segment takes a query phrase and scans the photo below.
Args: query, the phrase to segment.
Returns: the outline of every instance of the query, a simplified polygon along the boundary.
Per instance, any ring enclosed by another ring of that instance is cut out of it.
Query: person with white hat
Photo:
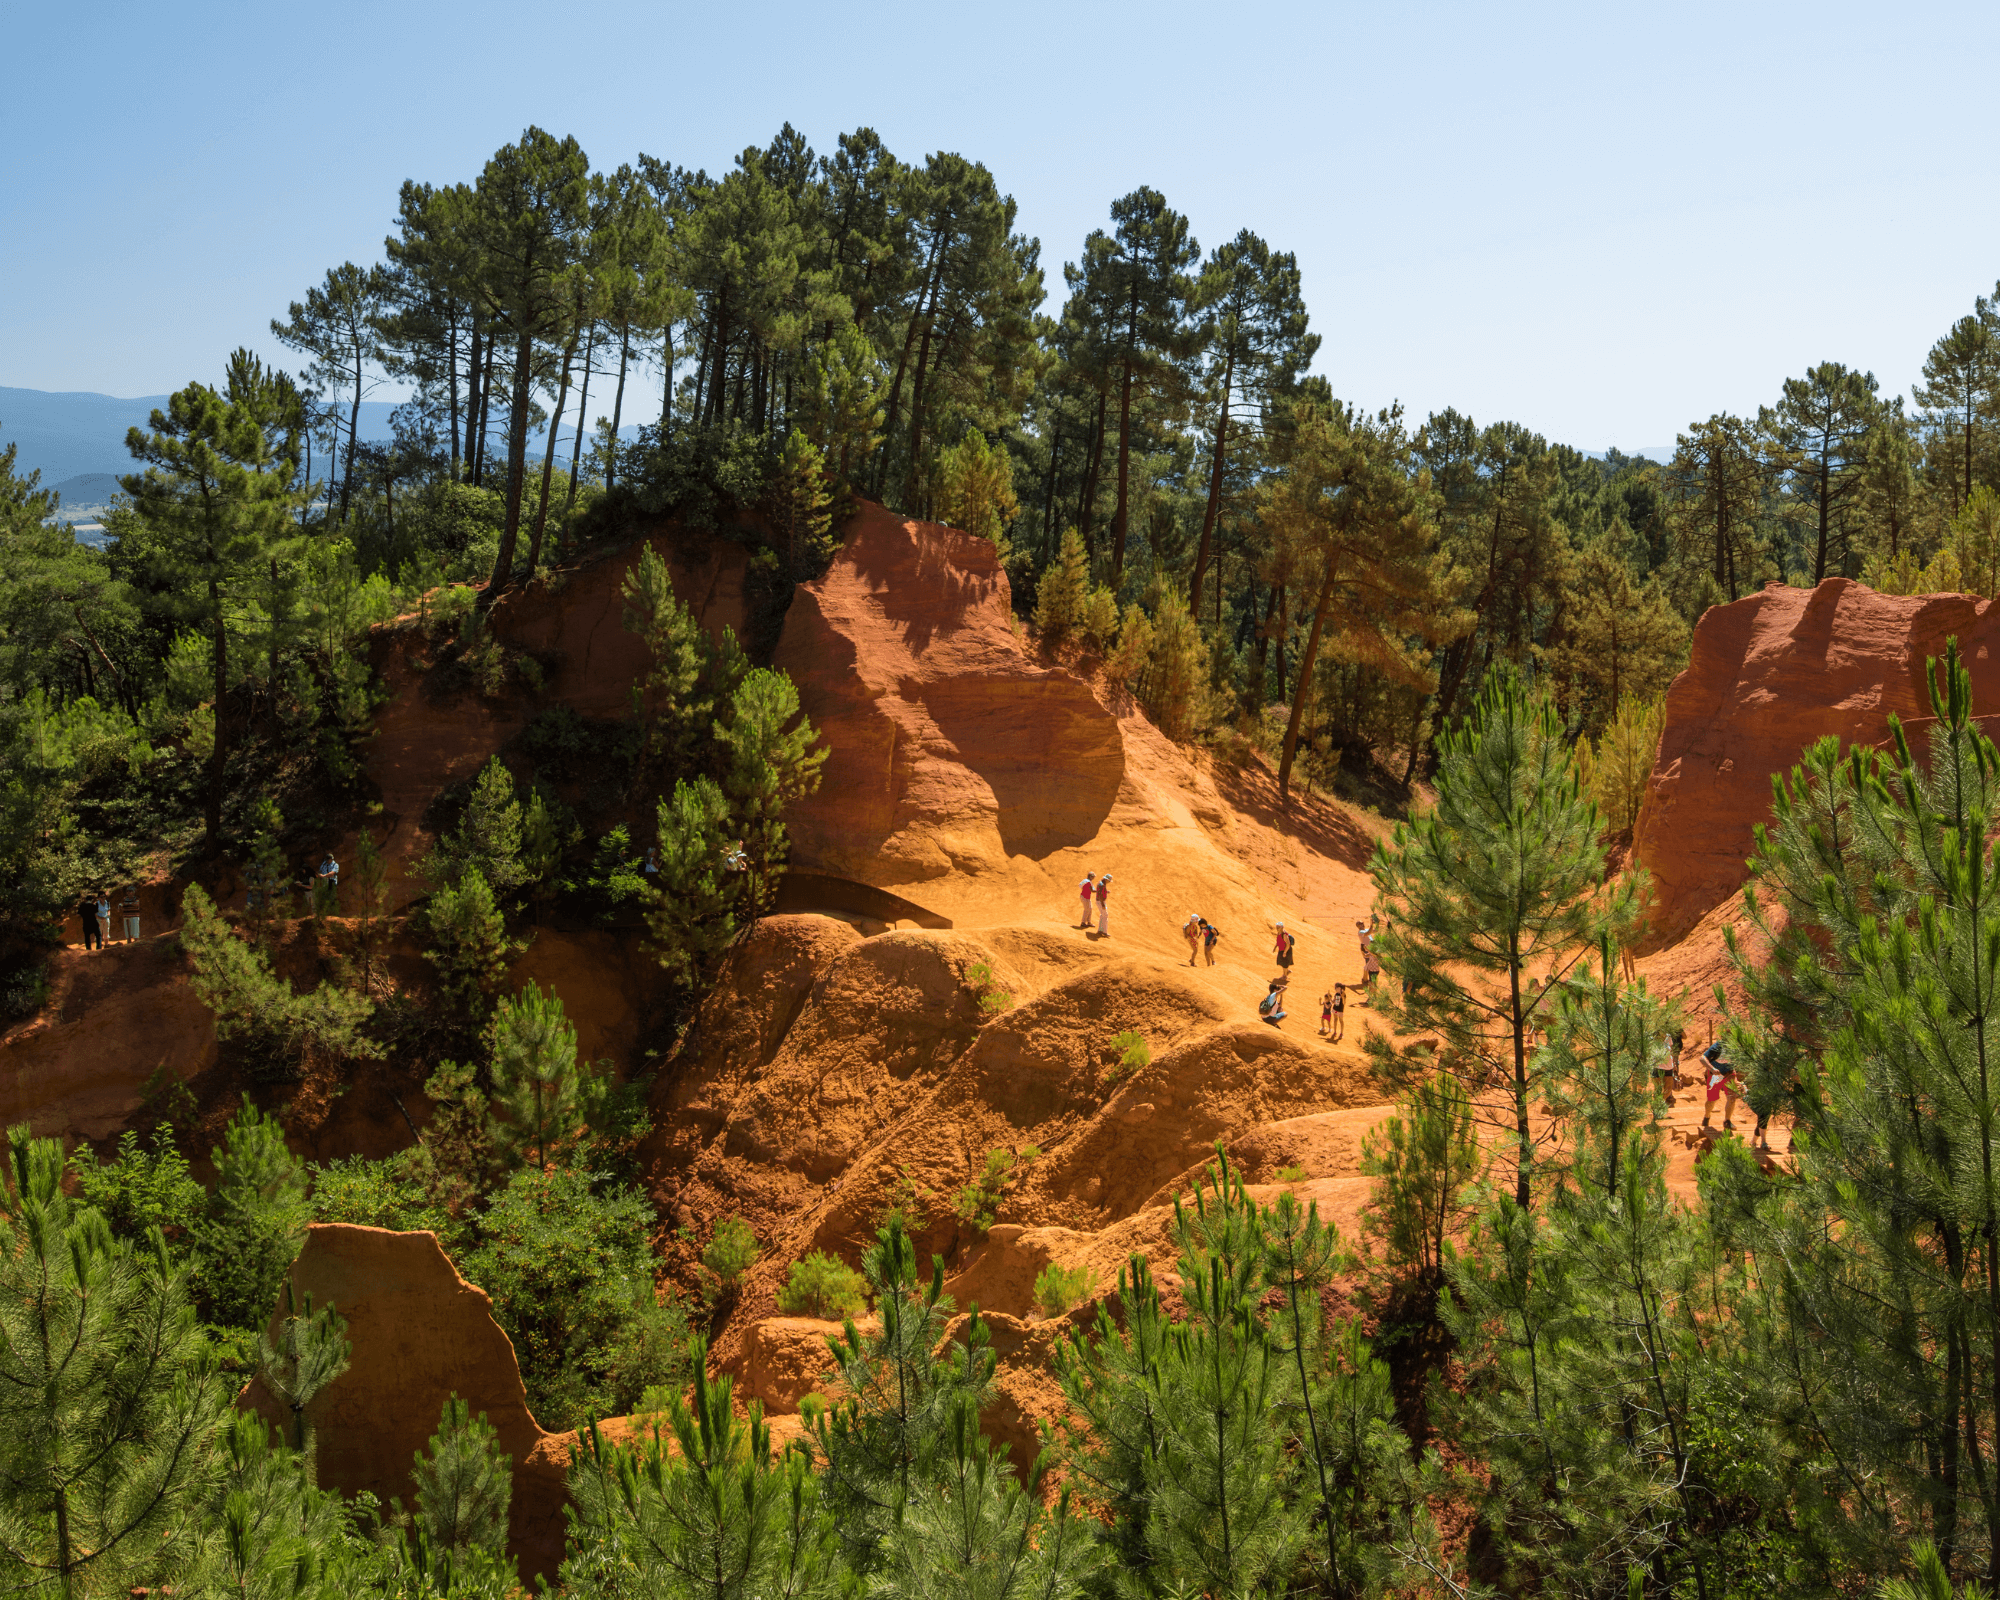
[[[1190,967],[1196,966],[1201,944],[1203,929],[1203,921],[1199,914],[1191,911],[1183,927],[1183,935],[1190,948]]]

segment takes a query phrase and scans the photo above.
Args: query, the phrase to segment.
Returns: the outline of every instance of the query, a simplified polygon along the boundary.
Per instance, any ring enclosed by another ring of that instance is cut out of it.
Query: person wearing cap
[[[1096,876],[1094,872],[1087,872],[1079,885],[1079,892],[1082,905],[1082,920],[1079,926],[1088,930],[1092,916]]]
[[[1183,927],[1183,935],[1190,948],[1190,967],[1196,966],[1200,948],[1204,923],[1199,914],[1191,911]]]
[[[1108,904],[1112,874],[1107,872],[1098,879],[1095,895],[1098,917],[1098,937],[1108,937]]]

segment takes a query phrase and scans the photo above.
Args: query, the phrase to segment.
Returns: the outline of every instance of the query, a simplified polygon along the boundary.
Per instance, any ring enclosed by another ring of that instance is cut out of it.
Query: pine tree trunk
[[[1282,801],[1288,792],[1288,783],[1294,760],[1302,716],[1325,620],[1338,578],[1338,567],[1331,560],[1316,604],[1307,642],[1300,663],[1280,762],[1279,787]]]
[[[550,420],[536,512],[533,523],[527,563],[527,575],[531,580],[538,570],[545,529],[546,515],[552,480],[553,461],[556,450],[561,420],[565,410],[577,338],[573,334],[564,352],[556,406]]]
[[[484,394],[482,380],[483,352],[481,323],[476,313],[473,320],[468,361],[464,447],[462,453],[466,481],[478,483],[478,464],[474,446],[475,434]]]
[[[1198,617],[1203,584],[1210,558],[1211,543],[1216,523],[1225,462],[1226,438],[1230,416],[1230,397],[1232,392],[1235,351],[1233,343],[1227,355],[1213,449],[1210,482],[1203,523],[1190,589],[1189,610]],[[1221,586],[1217,581],[1217,625],[1220,626]]]
[[[204,857],[212,858],[218,852],[224,789],[224,775],[226,755],[225,702],[228,684],[227,632],[218,578],[210,576],[208,587],[214,632],[213,643],[214,696],[213,737],[204,819]]]
[[[1130,406],[1136,342],[1137,284],[1135,278],[1128,324],[1128,341],[1122,365],[1117,487],[1113,524],[1113,543],[1110,585],[1115,594],[1121,583],[1128,522]]]
[[[594,350],[597,328],[593,323],[586,349],[570,475],[564,508],[565,521],[574,507],[577,492],[581,452],[588,415],[588,389],[594,361]]]
[[[935,285],[930,303],[925,312],[923,333],[918,352],[918,360],[911,399],[911,430],[906,483],[906,500],[913,502],[917,499],[921,464],[925,391],[936,306]]]
[[[1100,387],[1098,408],[1091,439],[1079,509],[1079,533],[1087,553],[1094,559],[1095,552],[1092,540],[1092,517],[1102,459],[1109,388]]]
[[[361,347],[358,338],[355,347],[354,374],[354,388],[350,411],[348,449],[342,477],[340,520],[344,524],[348,518],[355,456],[358,449],[358,419],[363,387],[363,371]]]
[[[524,498],[529,396],[533,350],[533,333],[525,326],[517,338],[508,432],[508,464],[505,519],[491,579],[480,600],[487,607],[511,583]]]
[[[450,317],[447,345],[449,402],[450,476],[452,482],[457,482],[460,474],[459,395],[458,372],[458,314],[454,307]]]

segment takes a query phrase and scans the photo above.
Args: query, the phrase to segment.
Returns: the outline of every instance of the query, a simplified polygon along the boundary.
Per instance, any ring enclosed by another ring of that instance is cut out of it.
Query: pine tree
[[[1912,397],[1936,418],[1946,449],[1957,453],[1949,478],[1954,513],[1973,492],[1980,460],[1987,455],[1987,416],[2000,383],[2000,338],[1993,315],[1983,303],[1973,314],[1962,318],[1930,348],[1922,368],[1924,383],[1913,386]]]
[[[1707,594],[1715,601],[1734,600],[1757,582],[1757,569],[1766,549],[1761,523],[1768,470],[1754,425],[1725,412],[1694,425],[1677,439],[1675,454],[1664,475],[1675,500],[1673,515],[1679,530],[1683,558],[1695,572],[1705,559],[1709,566]]]
[[[1794,495],[1813,522],[1811,576],[1814,585],[1828,575],[1843,575],[1852,558],[1852,527],[1861,492],[1868,437],[1882,411],[1873,374],[1853,371],[1840,362],[1826,362],[1810,368],[1803,378],[1786,379],[1779,404],[1760,413],[1760,425],[1772,438]]]
[[[783,817],[788,806],[818,791],[827,752],[811,722],[801,714],[797,689],[788,675],[776,669],[758,668],[745,673],[728,702],[727,716],[717,730],[726,763],[722,783],[741,842],[748,910],[754,917],[769,909],[790,847]]]
[[[287,1147],[281,1126],[246,1097],[226,1131],[224,1145],[209,1152],[217,1175],[206,1218],[194,1229],[197,1292],[209,1322],[257,1335],[276,1308],[286,1276],[304,1238],[310,1216],[305,1169]]]
[[[145,470],[120,478],[143,536],[142,557],[150,568],[162,604],[175,616],[209,632],[216,738],[210,755],[203,850],[212,854],[219,846],[230,722],[224,705],[231,683],[229,640],[231,613],[266,568],[270,544],[287,532],[297,460],[281,454],[261,424],[254,396],[224,393],[195,382],[170,397],[166,411],[153,411],[148,430],[130,429],[126,447]]]
[[[1397,412],[1370,417],[1349,407],[1307,404],[1296,413],[1281,453],[1284,469],[1266,486],[1260,514],[1294,569],[1301,594],[1310,597],[1310,624],[1296,679],[1279,767],[1280,794],[1287,792],[1317,658],[1329,621],[1340,631],[1344,647],[1380,674],[1413,677],[1399,640],[1404,633],[1432,636],[1437,618],[1432,582],[1430,509],[1408,466],[1409,446]]]
[[[2000,1419],[2000,1157],[2000,1086],[1992,1065],[2000,1051],[2000,875],[1990,842],[2000,804],[2000,754],[1973,716],[1970,677],[1954,641],[1926,669],[1933,713],[1927,761],[1919,761],[1898,718],[1886,753],[1821,740],[1775,789],[1774,821],[1759,835],[1745,901],[1768,958],[1731,942],[1737,971],[1755,1008],[1731,1036],[1759,1119],[1782,1108],[1796,1120],[1792,1144],[1799,1181],[1758,1203],[1744,1240],[1777,1278],[1770,1378],[1774,1405],[1807,1455],[1868,1476],[1834,1522],[1867,1562],[1893,1562],[1897,1527],[1925,1527],[1949,1570],[1979,1570],[2000,1581],[2000,1489],[1983,1446]]]
[[[311,376],[315,393],[347,390],[346,445],[342,455],[338,516],[346,522],[352,499],[355,460],[359,452],[358,424],[361,402],[376,380],[370,370],[384,358],[381,329],[391,281],[382,267],[364,269],[349,261],[328,271],[322,284],[308,289],[305,301],[290,303],[287,321],[271,320],[271,332],[280,342],[312,358]]]
[[[646,912],[651,945],[662,965],[678,985],[692,989],[710,960],[733,942],[748,905],[743,868],[731,859],[734,849],[730,803],[719,786],[706,777],[677,781],[671,796],[660,801],[657,811],[659,883]]]
[[[1468,1192],[1483,1168],[1472,1105],[1461,1082],[1442,1073],[1411,1085],[1398,1100],[1397,1111],[1364,1137],[1361,1161],[1362,1174],[1378,1179],[1362,1212],[1363,1233],[1383,1245],[1391,1271],[1433,1301],[1452,1256],[1454,1238],[1475,1209]]]
[[[512,774],[496,755],[479,772],[457,825],[441,839],[421,867],[425,877],[438,885],[457,885],[474,868],[495,894],[503,896],[526,883],[529,875],[521,860],[523,816]]]
[[[0,1486],[0,1583],[19,1592],[54,1592],[68,1600],[175,1580],[198,1540],[197,1510],[209,1486],[208,1443],[228,1404],[185,1289],[157,1230],[142,1244],[116,1240],[101,1215],[63,1195],[64,1159],[59,1141],[33,1139],[25,1126],[8,1131],[7,1167],[0,1193]]]
[[[497,1004],[493,1025],[492,1092],[488,1111],[499,1115],[490,1122],[494,1146],[539,1169],[546,1168],[559,1149],[582,1129],[582,1113],[576,1032],[553,988],[545,994],[532,981],[515,997],[503,997]]]
[[[1625,1163],[1633,1159],[1630,1134],[1641,1113],[1661,1110],[1653,1074],[1671,1026],[1671,1014],[1648,994],[1644,978],[1629,986],[1618,981],[1618,949],[1608,929],[1599,934],[1596,966],[1586,960],[1559,992],[1553,1015],[1547,1019],[1549,1040],[1542,1069],[1555,1115],[1571,1120],[1571,1175],[1577,1184],[1612,1198],[1622,1193]]]
[[[433,1549],[462,1553],[476,1548],[498,1553],[507,1542],[512,1485],[511,1460],[499,1449],[496,1432],[483,1413],[472,1415],[466,1402],[453,1393],[443,1405],[438,1428],[425,1449],[418,1452],[411,1470],[415,1491],[415,1520]]]
[[[569,1477],[573,1499],[571,1561],[579,1570],[613,1552],[648,1593],[727,1600],[770,1593],[796,1600],[838,1592],[837,1539],[822,1501],[822,1485],[795,1450],[775,1461],[760,1402],[750,1401],[747,1422],[735,1414],[732,1379],[708,1377],[706,1340],[694,1339],[687,1352],[693,1379],[691,1403],[674,1393],[665,1407],[667,1427],[626,1446],[608,1445],[593,1422],[580,1440]]]
[[[1366,1045],[1378,1072],[1395,1085],[1442,1066],[1461,1077],[1474,1099],[1495,1074],[1504,1082],[1516,1201],[1530,1206],[1537,1139],[1529,1119],[1547,1074],[1529,1044],[1553,988],[1530,989],[1531,977],[1560,978],[1583,950],[1633,916],[1637,887],[1626,877],[1604,890],[1601,820],[1579,784],[1571,749],[1549,698],[1531,691],[1511,665],[1490,672],[1468,719],[1443,740],[1435,807],[1398,826],[1371,861],[1371,875],[1389,919],[1376,941],[1385,972],[1404,986],[1400,1006],[1383,992],[1375,1003],[1401,1033],[1434,1035],[1443,1045],[1436,1059],[1422,1043],[1397,1052],[1387,1038],[1371,1030]]]
[[[331,1302],[316,1311],[309,1292],[301,1312],[289,1278],[284,1288],[284,1309],[274,1341],[267,1330],[259,1335],[258,1375],[268,1391],[291,1412],[293,1429],[292,1448],[299,1454],[308,1483],[314,1481],[313,1440],[305,1418],[306,1409],[316,1395],[348,1368],[352,1347],[346,1336],[346,1323]]]
[[[1037,591],[1034,621],[1037,632],[1045,648],[1058,648],[1079,625],[1090,586],[1089,559],[1080,534],[1073,526],[1065,530],[1056,562],[1043,571]]]
[[[1310,364],[1322,341],[1309,332],[1296,256],[1272,251],[1260,237],[1245,228],[1233,241],[1212,251],[1193,285],[1188,308],[1197,320],[1196,337],[1205,355],[1205,399],[1214,416],[1207,497],[1189,592],[1188,609],[1198,617],[1212,553],[1218,544],[1217,525],[1227,478],[1232,425],[1238,406],[1250,414],[1268,410]]]
[[[862,1256],[862,1270],[874,1294],[881,1329],[864,1335],[848,1317],[841,1338],[829,1340],[840,1401],[806,1415],[812,1447],[823,1470],[823,1489],[851,1565],[858,1571],[873,1571],[883,1559],[883,1542],[893,1534],[899,1507],[908,1507],[931,1486],[952,1415],[962,1402],[977,1410],[989,1401],[997,1361],[984,1325],[974,1314],[962,1342],[942,1338],[954,1304],[943,1292],[943,1262],[935,1257],[928,1284],[918,1277],[915,1246],[893,1217]]]
[[[505,917],[479,867],[467,864],[460,872],[456,884],[435,890],[424,907],[422,921],[433,943],[424,953],[436,968],[445,994],[469,1016],[481,1013],[488,997],[503,981],[510,963],[524,946],[507,935]]]

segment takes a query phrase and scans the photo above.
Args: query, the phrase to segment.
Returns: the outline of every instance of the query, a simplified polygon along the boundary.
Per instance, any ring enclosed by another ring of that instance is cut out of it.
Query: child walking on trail
[[[1713,1109],[1717,1099],[1726,1097],[1723,1129],[1733,1132],[1733,1113],[1738,1100],[1738,1088],[1734,1067],[1722,1059],[1723,1044],[1719,1040],[1709,1045],[1702,1053],[1705,1069],[1706,1103],[1701,1127],[1705,1130],[1710,1128]]]
[[[1079,926],[1086,929],[1091,925],[1096,876],[1095,872],[1087,872],[1079,886],[1079,892],[1082,905],[1082,920]]]
[[[1190,948],[1190,967],[1194,967],[1197,962],[1204,924],[1198,913],[1190,912],[1182,930],[1184,937]]]
[[[1330,997],[1331,1015],[1331,1031],[1329,1035],[1330,1042],[1339,1042],[1344,1034],[1345,984],[1336,983]]]
[[[1111,873],[1106,873],[1098,881],[1095,893],[1098,917],[1098,937],[1108,937],[1108,903],[1112,878]]]
[[[1331,990],[1323,993],[1321,1004],[1321,1016],[1319,1032],[1323,1036],[1330,1035],[1333,1025],[1333,996]]]

